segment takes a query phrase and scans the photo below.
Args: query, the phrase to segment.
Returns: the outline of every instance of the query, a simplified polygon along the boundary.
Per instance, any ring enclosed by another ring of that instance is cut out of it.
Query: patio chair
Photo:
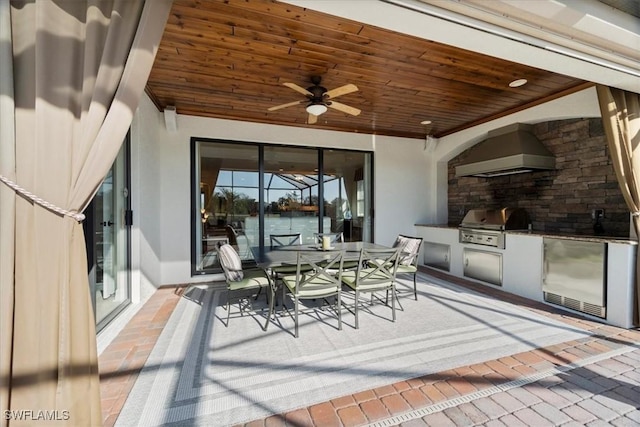
[[[301,233],[295,233],[291,234],[270,234],[270,248],[272,249],[283,246],[287,246],[302,245],[302,240]]]
[[[294,335],[297,339],[299,335],[299,305],[301,299],[323,299],[330,296],[336,296],[336,308],[338,319],[338,330],[342,330],[341,305],[341,279],[344,250],[322,252],[312,251],[298,251],[295,275],[289,275],[282,277],[283,287],[283,307],[286,288],[290,291],[294,301],[294,313],[295,331]]]
[[[358,310],[360,294],[364,292],[371,292],[371,303],[373,304],[375,292],[382,291],[386,292],[391,291],[392,295],[391,301],[392,315],[392,322],[396,320],[395,306],[396,298],[396,290],[395,283],[401,247],[386,249],[362,249],[360,253],[359,267],[354,271],[344,271],[342,274],[342,282],[355,292],[355,302],[354,306],[355,324],[356,329],[359,329]],[[388,305],[388,299],[385,305]]]
[[[332,245],[336,243],[344,243],[343,232],[329,232],[327,233],[314,233],[315,242],[320,246],[323,242],[323,237],[330,237],[330,244]],[[356,269],[359,261],[345,261],[343,264],[343,270],[347,270]]]
[[[296,233],[292,234],[270,234],[270,248],[273,250],[279,247],[292,246],[298,246],[302,245],[302,240],[301,233]],[[296,270],[296,265],[292,264],[290,265],[285,265],[271,268],[271,272],[274,280],[278,280],[283,275],[290,274],[294,274]],[[305,269],[307,272],[310,268]]]
[[[400,234],[397,238],[393,246],[402,248],[399,259],[397,271],[397,274],[408,274],[413,276],[414,295],[414,299],[417,300],[417,287],[416,283],[418,267],[417,266],[419,253],[423,238],[408,236]]]
[[[226,226],[227,234],[231,236],[230,243],[237,251],[242,260],[248,260],[252,259],[252,255],[250,249],[251,245],[249,240],[245,233],[241,231],[238,231],[235,227],[231,226]]]
[[[394,243],[392,247],[401,249],[397,270],[397,274],[409,274],[413,276],[413,289],[414,299],[417,300],[417,265],[420,248],[423,239],[421,238],[402,235],[399,235]],[[381,260],[369,260],[368,262],[371,267],[380,264]]]
[[[273,303],[275,298],[274,294],[275,290],[270,279],[264,270],[257,268],[243,269],[241,260],[235,249],[229,244],[222,244],[218,249],[219,260],[223,270],[227,286],[227,300],[226,304],[227,316],[227,320],[225,326],[228,327],[230,316],[230,302],[233,294],[254,290],[259,293],[264,286],[271,291],[271,296],[267,295],[269,310],[265,324],[262,330],[266,331],[273,312]],[[239,297],[239,306],[241,315],[243,310],[241,305],[242,297]]]
[[[330,238],[330,242],[333,246],[334,243],[342,243],[344,242],[343,233],[341,232],[329,232],[325,233],[314,233],[314,239],[317,244],[322,244],[323,240],[323,237],[328,237]]]

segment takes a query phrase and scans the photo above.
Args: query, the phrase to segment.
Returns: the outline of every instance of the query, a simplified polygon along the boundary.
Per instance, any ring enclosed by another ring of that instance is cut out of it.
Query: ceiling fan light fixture
[[[326,112],[327,108],[324,104],[320,104],[316,103],[317,104],[311,104],[306,107],[306,111],[310,114],[317,116],[318,116]]]

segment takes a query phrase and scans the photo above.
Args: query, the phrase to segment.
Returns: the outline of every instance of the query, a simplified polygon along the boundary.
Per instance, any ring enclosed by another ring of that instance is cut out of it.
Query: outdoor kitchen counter
[[[530,230],[506,230],[505,234],[529,235],[564,239],[584,241],[598,242],[624,244],[638,245],[638,241],[627,238],[608,236],[584,235],[565,233],[556,233]],[[456,232],[459,230],[459,227],[446,224],[425,224],[417,223],[415,227],[424,227],[444,229],[450,229]]]
[[[552,238],[572,240],[593,242],[600,243],[612,243],[621,244],[638,245],[638,241],[626,238],[607,236],[583,235],[560,233],[553,233],[534,231],[506,231],[507,234],[529,235],[533,235]]]
[[[414,225],[417,227],[427,227],[440,228],[444,228],[457,229],[457,227],[445,224],[421,224],[419,223]]]
[[[416,235],[424,239],[425,244],[419,261],[421,265],[446,271],[453,276],[469,279],[490,287],[496,287],[496,285],[467,277],[464,273],[464,250],[469,249],[500,255],[502,259],[502,284],[499,289],[536,301],[545,303],[543,289],[544,238],[550,238],[585,241],[607,244],[606,293],[607,312],[606,319],[592,318],[619,327],[632,328],[632,307],[636,250],[639,243],[634,240],[614,237],[575,235],[530,231],[506,231],[504,249],[469,243],[459,243],[459,227],[447,225],[415,224]],[[434,264],[430,252],[435,246],[445,259],[447,263]]]

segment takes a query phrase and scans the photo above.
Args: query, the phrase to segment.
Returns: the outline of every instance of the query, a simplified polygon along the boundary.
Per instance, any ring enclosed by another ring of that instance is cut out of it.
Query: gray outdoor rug
[[[238,304],[232,306],[230,325],[225,328],[225,289],[220,286],[191,289],[179,302],[137,380],[116,423],[121,426],[190,425],[227,426],[265,417],[403,380],[498,358],[528,350],[588,336],[588,332],[434,278],[420,274],[418,283],[419,297],[416,302],[410,292],[400,295],[402,309],[398,309],[396,323],[391,322],[391,309],[382,304],[368,305],[360,313],[360,329],[354,329],[354,315],[343,309],[343,330],[338,330],[336,314],[327,307],[301,316],[300,338],[293,337],[293,318],[280,314],[265,333],[260,326],[265,321],[264,296],[250,302],[258,312],[247,311],[240,317]],[[353,298],[344,291],[343,303],[353,304]],[[402,279],[399,288],[409,289],[410,281]]]

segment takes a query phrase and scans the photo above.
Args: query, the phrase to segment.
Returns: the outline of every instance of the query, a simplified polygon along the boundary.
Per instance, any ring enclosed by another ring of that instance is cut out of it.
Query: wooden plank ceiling
[[[160,111],[169,105],[175,106],[179,114],[247,121],[424,139],[426,134],[440,137],[586,87],[592,83],[538,69],[424,40],[274,1],[256,0],[175,0],[146,89]],[[360,115],[353,116],[331,108],[313,124],[307,124],[306,101],[304,95],[282,84],[290,82],[305,88],[311,86],[311,76],[321,76],[323,86],[330,90],[348,84],[357,84],[358,91],[340,96],[337,101],[362,111]],[[525,78],[529,83],[519,88],[509,88],[509,81]],[[302,103],[275,111],[268,111],[269,107],[297,101]],[[430,119],[430,126],[420,123]]]

